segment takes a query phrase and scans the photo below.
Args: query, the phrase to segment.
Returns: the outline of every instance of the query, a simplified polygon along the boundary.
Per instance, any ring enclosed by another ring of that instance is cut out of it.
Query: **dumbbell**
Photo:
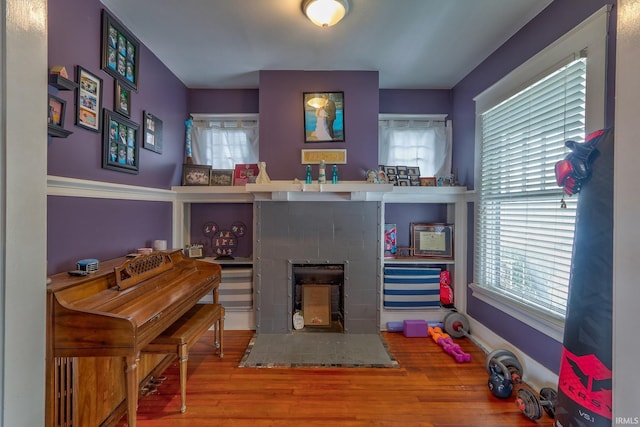
[[[546,412],[549,417],[555,418],[555,408],[557,401],[557,392],[551,388],[545,387],[540,390],[540,399],[538,399],[532,391],[522,388],[517,391],[516,404],[523,414],[530,420],[535,421],[542,417],[542,409]]]

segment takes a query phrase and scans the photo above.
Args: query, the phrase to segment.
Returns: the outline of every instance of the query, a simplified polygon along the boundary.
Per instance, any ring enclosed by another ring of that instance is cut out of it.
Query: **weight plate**
[[[505,349],[496,349],[487,355],[485,365],[486,369],[489,374],[491,373],[489,368],[492,360],[494,359],[498,360],[501,356],[510,355],[514,357],[515,359],[515,355],[511,352]]]
[[[526,389],[519,389],[516,396],[516,403],[519,408],[524,415],[524,416],[533,421],[539,420],[542,416],[542,411],[538,400],[534,394],[530,390]]]
[[[508,368],[512,375],[512,379],[513,379],[515,383],[519,383],[523,376],[523,370],[522,366],[517,358],[512,352],[510,355],[501,355],[496,358]]]
[[[460,313],[456,312],[451,312],[445,316],[444,321],[444,326],[445,332],[454,338],[459,338],[464,336],[469,333],[469,324],[468,320],[465,316]]]
[[[555,418],[555,409],[557,401],[557,393],[554,389],[547,387],[540,389],[540,396],[541,400],[547,402],[541,406],[550,418]]]

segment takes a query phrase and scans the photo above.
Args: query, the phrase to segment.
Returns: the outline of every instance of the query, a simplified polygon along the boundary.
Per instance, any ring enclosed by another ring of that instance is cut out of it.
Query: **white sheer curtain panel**
[[[446,176],[451,174],[452,140],[451,121],[438,120],[400,119],[390,119],[388,120],[379,120],[379,163],[383,165],[398,166],[419,166],[421,176]]]
[[[258,121],[237,119],[233,120],[212,119],[208,120],[194,120],[192,130],[192,153],[194,164],[201,164],[210,165],[215,169],[233,169],[235,164],[252,163],[258,163]]]

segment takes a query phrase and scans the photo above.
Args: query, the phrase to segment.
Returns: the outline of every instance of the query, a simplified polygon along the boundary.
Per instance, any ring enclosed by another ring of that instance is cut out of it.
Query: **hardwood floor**
[[[525,418],[515,406],[515,397],[505,400],[495,398],[488,389],[484,353],[467,339],[456,340],[464,351],[472,355],[472,363],[458,364],[429,338],[406,338],[400,333],[382,333],[401,368],[358,368],[344,369],[322,368],[238,368],[239,364],[253,331],[224,331],[224,359],[213,355],[212,335],[210,331],[191,349],[188,365],[187,412],[180,414],[179,379],[177,361],[165,371],[166,379],[155,394],[140,398],[137,419],[138,427],[269,426],[302,426],[307,427],[344,426],[351,427],[380,426],[521,427],[537,424]],[[537,425],[552,426],[552,420],[545,413]],[[117,426],[127,426],[125,417]]]

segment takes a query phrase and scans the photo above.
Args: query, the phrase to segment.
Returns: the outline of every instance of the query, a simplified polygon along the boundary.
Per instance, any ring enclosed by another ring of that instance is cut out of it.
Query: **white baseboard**
[[[467,316],[469,320],[472,340],[482,349],[486,352],[490,352],[496,349],[505,349],[514,353],[517,357],[523,367],[523,381],[525,382],[535,390],[538,391],[543,387],[550,387],[557,391],[558,375],[553,372],[536,361],[521,350],[505,340],[482,324],[474,319]]]

